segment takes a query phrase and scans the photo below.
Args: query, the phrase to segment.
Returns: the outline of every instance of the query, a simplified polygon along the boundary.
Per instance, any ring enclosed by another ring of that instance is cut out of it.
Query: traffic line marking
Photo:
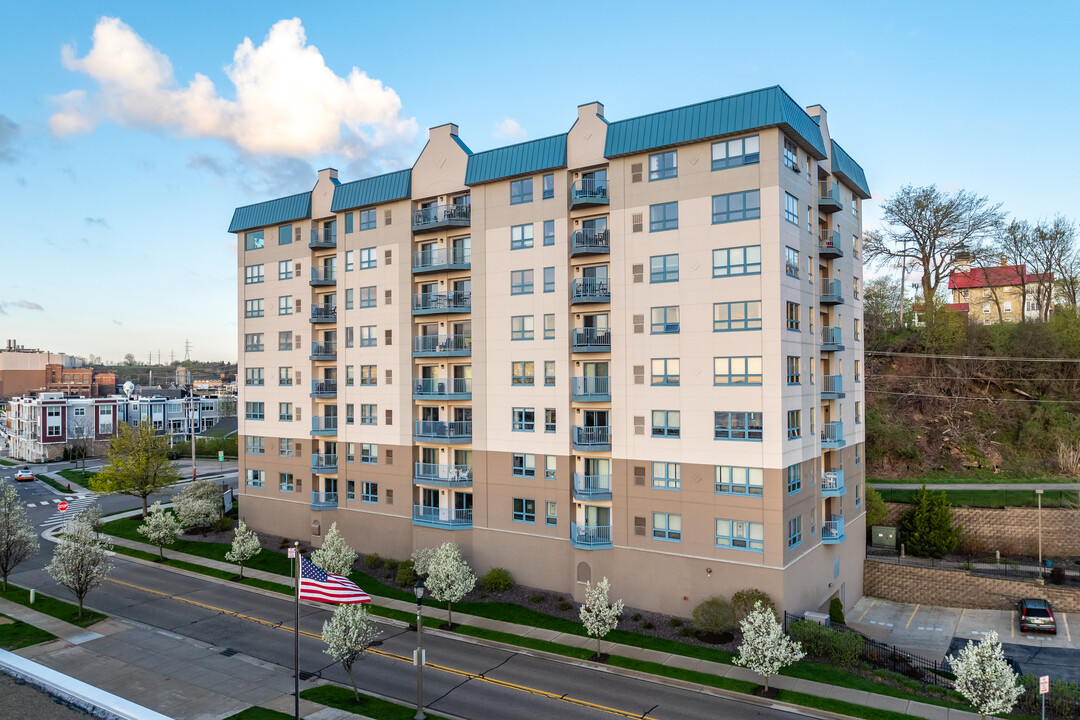
[[[917,611],[920,606],[920,604],[916,604],[916,606],[908,620],[906,626],[905,624],[905,629],[907,629],[910,625]]]
[[[876,597],[866,609],[859,618],[856,622],[861,622],[863,618],[869,611],[873,607],[876,602]],[[876,621],[871,621],[872,624]]]
[[[1071,643],[1071,635],[1067,620],[1065,612],[1060,615],[1064,626],[1066,634],[1067,641]]]

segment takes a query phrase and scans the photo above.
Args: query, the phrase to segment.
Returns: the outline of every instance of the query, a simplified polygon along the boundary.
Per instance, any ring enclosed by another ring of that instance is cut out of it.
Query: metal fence
[[[882,548],[867,547],[867,559],[909,566],[968,571],[980,576],[1024,580],[1033,580],[1041,577],[1050,584],[1059,578],[1064,585],[1074,585],[1080,582],[1080,567],[1076,563],[1040,566],[1034,563],[1021,563],[1009,560],[996,561],[968,561],[949,558],[923,558],[907,555],[901,556],[897,550]]]

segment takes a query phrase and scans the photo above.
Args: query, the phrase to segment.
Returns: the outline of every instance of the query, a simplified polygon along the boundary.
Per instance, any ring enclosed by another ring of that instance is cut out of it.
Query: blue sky
[[[613,120],[778,84],[803,105],[823,104],[835,138],[863,165],[876,200],[909,183],[969,189],[1001,202],[1014,217],[1034,220],[1060,213],[1076,218],[1076,161],[1071,148],[1080,110],[1074,69],[1080,65],[1080,3],[918,2],[892,3],[680,3],[580,2],[542,3],[366,3],[306,5],[265,2],[111,3],[62,2],[8,4],[0,33],[0,215],[6,229],[0,245],[0,335],[33,346],[80,355],[182,358],[186,339],[198,359],[236,359],[236,245],[226,230],[234,207],[311,188],[319,167],[335,166],[344,181],[413,164],[431,126],[453,121],[474,151],[566,131],[581,103],[600,100]],[[301,89],[304,99],[283,103],[279,94],[287,87]],[[877,225],[875,202],[866,203],[867,228]]]

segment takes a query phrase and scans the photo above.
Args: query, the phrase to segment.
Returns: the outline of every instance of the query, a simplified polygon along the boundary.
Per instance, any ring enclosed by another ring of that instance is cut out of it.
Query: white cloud
[[[185,88],[178,85],[169,59],[117,18],[102,18],[94,29],[92,49],[81,59],[70,45],[62,49],[63,63],[69,70],[85,73],[98,82],[98,91],[90,98],[76,90],[56,100],[62,109],[49,122],[56,135],[92,130],[95,117],[103,116],[128,127],[170,127],[183,136],[220,138],[246,153],[304,157],[337,152],[349,158],[369,154],[373,150],[411,141],[418,130],[415,119],[402,117],[400,98],[395,91],[355,67],[343,78],[329,69],[317,47],[308,45],[300,18],[277,21],[259,47],[248,38],[238,45],[225,73],[235,88],[235,101],[222,97],[207,76],[197,72]]]
[[[527,138],[527,133],[516,120],[507,117],[494,125],[493,137],[498,140],[523,140]]]

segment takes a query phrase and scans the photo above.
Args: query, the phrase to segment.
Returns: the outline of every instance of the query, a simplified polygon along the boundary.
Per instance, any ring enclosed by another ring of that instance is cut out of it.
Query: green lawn
[[[416,712],[415,705],[411,706],[401,705],[360,693],[360,702],[356,702],[353,689],[330,685],[323,685],[300,692],[301,698],[324,705],[381,720],[412,720]],[[443,716],[437,715],[425,710],[426,717],[432,720],[447,720]],[[354,668],[354,673],[363,673],[362,663]]]
[[[73,604],[38,593],[33,606],[29,601],[29,590],[9,584],[7,592],[0,592],[2,598],[31,608],[37,611],[54,617],[80,627],[87,627],[107,618],[107,615],[84,609],[81,619],[78,615],[78,606]]]
[[[45,483],[61,493],[67,494],[74,493],[76,490],[69,490],[66,485],[59,482],[43,474],[35,474],[35,478]]]
[[[16,466],[17,464],[16,462],[9,460],[4,459],[0,459],[0,465],[5,466]]]
[[[1035,490],[1006,490],[945,490],[949,501],[953,506],[964,507],[996,508],[1011,507],[1035,507],[1037,503]],[[1042,507],[1058,507],[1069,506],[1077,502],[1077,492],[1065,490],[1046,490],[1042,496]],[[919,488],[911,489],[880,489],[880,493],[885,502],[912,503]]]
[[[59,471],[57,474],[69,481],[77,484],[85,488],[89,488],[89,481],[99,473],[95,472],[69,469]]]
[[[868,478],[867,482],[872,485],[879,484],[907,484],[918,486],[924,483],[929,485],[940,484],[995,484],[1004,485],[1038,483],[1048,483],[1075,484],[1078,479],[1063,477],[1005,477],[988,473],[984,475],[977,475],[966,477],[947,476],[941,477],[901,478],[897,479],[877,478]]]
[[[11,651],[56,639],[54,635],[38,628],[15,619],[12,623],[0,624],[0,649]]]
[[[536,650],[578,659],[588,659],[594,655],[594,650],[564,645],[535,638],[517,636],[512,634],[459,624],[453,631],[460,634]]]
[[[254,706],[226,718],[224,720],[293,720],[294,716],[292,713],[284,713],[277,711],[256,706]]]

